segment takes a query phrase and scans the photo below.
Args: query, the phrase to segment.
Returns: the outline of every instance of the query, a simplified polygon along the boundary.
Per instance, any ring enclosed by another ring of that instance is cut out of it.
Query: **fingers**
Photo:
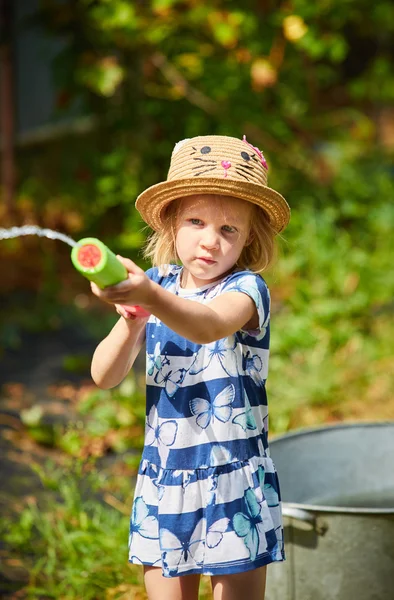
[[[139,306],[127,306],[116,304],[115,306],[117,313],[126,319],[136,320],[134,319],[143,319],[148,320],[151,314]]]
[[[92,291],[96,296],[99,295],[100,291],[101,291],[99,287],[94,282],[90,282],[90,286]]]
[[[112,301],[108,299],[108,293],[107,291],[100,288],[94,282],[90,282],[90,285],[92,293],[101,300],[109,303],[113,303]]]
[[[120,255],[116,255],[116,258],[125,266],[129,273],[134,274],[140,273],[143,272],[131,259],[125,258]]]
[[[109,286],[101,290],[95,283],[91,282],[91,289],[94,295],[96,295],[99,299],[108,303],[115,304],[125,304],[130,303],[130,295],[133,291],[133,285],[128,279],[113,286]]]
[[[146,300],[147,295],[150,289],[150,281],[143,270],[133,263],[130,259],[126,259],[118,255],[119,259],[126,268],[129,274],[126,279],[114,285],[101,289],[96,284],[91,281],[91,287],[92,291],[99,299],[108,303],[123,305],[128,305],[143,304]]]
[[[134,320],[137,318],[135,313],[129,308],[127,308],[121,305],[115,304],[116,311],[119,315],[128,320]]]
[[[94,295],[98,297],[101,300],[106,302],[113,303],[108,297],[108,288],[103,290],[104,289],[99,288],[94,282],[90,282],[91,291],[92,291]]]

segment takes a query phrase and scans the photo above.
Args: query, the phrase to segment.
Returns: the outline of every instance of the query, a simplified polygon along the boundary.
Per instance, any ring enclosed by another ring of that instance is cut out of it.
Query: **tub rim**
[[[269,441],[269,447],[280,441],[305,436],[311,434],[327,432],[331,430],[372,427],[392,427],[394,430],[394,421],[388,421],[368,422],[354,422],[338,423],[308,428],[302,428],[286,433],[273,436]],[[282,501],[282,507],[293,508],[308,511],[314,513],[337,513],[359,515],[387,515],[394,514],[394,506],[391,508],[362,508],[320,505],[316,504],[289,502]],[[279,478],[280,483],[280,473],[278,473]]]

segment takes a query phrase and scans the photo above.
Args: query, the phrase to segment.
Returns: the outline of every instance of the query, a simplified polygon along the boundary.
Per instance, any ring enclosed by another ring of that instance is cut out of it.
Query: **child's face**
[[[216,280],[231,271],[246,244],[249,235],[252,207],[250,203],[232,197],[213,195],[195,195],[182,199],[176,222],[176,247],[178,255],[185,269],[187,276],[182,284],[186,287],[200,287]]]

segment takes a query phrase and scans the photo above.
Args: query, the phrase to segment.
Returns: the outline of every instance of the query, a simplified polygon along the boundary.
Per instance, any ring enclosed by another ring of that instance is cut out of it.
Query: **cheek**
[[[185,228],[180,227],[176,235],[176,248],[178,252],[181,251],[181,252],[188,248],[191,244],[192,240],[192,236],[190,230],[186,230]]]
[[[231,248],[234,252],[236,252],[240,253],[242,251],[245,241],[245,240],[244,236],[240,236],[230,241],[232,242],[227,242],[229,249]]]
[[[222,244],[221,250],[223,255],[228,257],[232,259],[237,259],[241,251],[241,247],[239,247],[237,243],[232,243],[226,240]]]
[[[176,236],[175,242],[175,246],[178,253],[179,253],[179,250],[182,249],[182,236],[178,234]]]

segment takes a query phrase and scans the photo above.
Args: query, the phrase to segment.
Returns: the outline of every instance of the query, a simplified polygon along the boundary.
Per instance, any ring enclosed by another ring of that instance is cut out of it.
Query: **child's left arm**
[[[103,290],[92,284],[92,290],[100,298],[109,303],[126,305],[137,304],[153,314],[174,331],[180,335],[198,344],[206,344],[228,336],[243,328],[252,329],[257,327],[258,319],[256,306],[252,298],[242,292],[232,291],[227,292],[204,305],[197,302],[176,296],[149,279],[142,270],[130,260],[118,257],[125,266],[129,272],[129,278],[115,286],[108,287]]]

